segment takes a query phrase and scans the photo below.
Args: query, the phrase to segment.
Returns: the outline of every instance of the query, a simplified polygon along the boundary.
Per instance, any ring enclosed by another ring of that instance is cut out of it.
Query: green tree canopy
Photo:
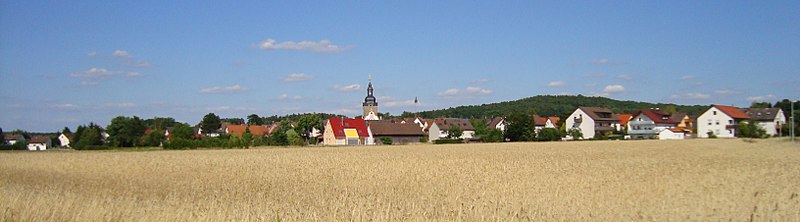
[[[295,129],[300,135],[300,136],[304,138],[306,142],[310,139],[310,134],[313,129],[316,128],[320,130],[323,129],[322,124],[322,119],[317,115],[312,114],[308,114],[300,117],[295,128]]]
[[[140,139],[144,135],[145,127],[143,121],[139,117],[135,116],[131,117],[118,116],[113,118],[107,128],[107,132],[110,136],[109,140],[112,146],[121,147],[130,147],[137,146]]]
[[[200,126],[204,134],[205,133],[209,133],[216,132],[220,129],[221,125],[221,121],[220,117],[213,113],[207,113],[209,114],[205,115],[200,123]]]
[[[455,139],[460,138],[463,134],[463,130],[457,125],[453,125],[447,130],[448,136],[448,138]]]
[[[507,123],[505,135],[510,141],[532,141],[535,137],[535,133],[533,130],[533,120],[531,116],[523,113],[516,113],[511,115],[506,118],[506,123]]]
[[[256,114],[252,114],[248,116],[247,117],[247,124],[250,125],[264,125],[264,119],[263,119]]]
[[[193,138],[193,128],[187,124],[183,123],[176,123],[171,132],[170,133],[171,139],[189,139]]]

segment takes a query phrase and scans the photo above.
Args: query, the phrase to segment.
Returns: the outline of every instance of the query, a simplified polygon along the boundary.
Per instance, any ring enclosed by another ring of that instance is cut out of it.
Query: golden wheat
[[[4,221],[273,221],[277,220],[298,221],[400,220],[405,221],[458,220],[481,221],[536,220],[637,220],[682,221],[759,220],[800,221],[800,146],[777,140],[759,140],[755,142],[719,140],[653,141],[614,141],[446,145],[216,150],[130,152],[0,152],[0,210]]]

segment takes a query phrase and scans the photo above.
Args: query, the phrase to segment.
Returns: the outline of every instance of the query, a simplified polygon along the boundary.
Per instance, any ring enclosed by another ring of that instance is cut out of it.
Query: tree
[[[188,140],[193,138],[193,128],[187,124],[185,123],[176,123],[170,133],[171,138],[169,139],[184,139]]]
[[[88,149],[97,146],[103,145],[101,133],[102,132],[99,127],[93,127],[90,123],[90,127],[85,127],[81,133],[81,137],[75,145],[75,149]]]
[[[742,122],[740,122],[738,126],[739,128],[738,130],[740,137],[751,138],[763,138],[767,136],[765,130],[758,125],[757,125],[756,121],[755,121],[751,119],[748,123]]]
[[[165,139],[164,131],[160,130],[153,130],[143,136],[139,144],[143,146],[149,146],[153,147],[160,146],[161,144]]]
[[[535,138],[535,134],[533,131],[532,117],[523,113],[516,113],[509,116],[506,120],[507,124],[506,129],[506,138],[512,141],[530,141]]]
[[[750,108],[772,108],[772,104],[768,102],[752,102]]]
[[[672,104],[668,104],[662,108],[662,111],[669,114],[673,114],[677,113],[677,108],[676,106]]]
[[[6,142],[4,138],[0,138],[0,145],[4,145]],[[0,136],[4,136],[2,128],[0,128]]]
[[[200,126],[203,132],[204,133],[208,134],[209,133],[216,132],[220,129],[221,125],[221,118],[213,113],[207,113],[209,114],[205,115],[200,123]]]
[[[252,114],[248,116],[247,117],[247,124],[250,125],[264,125],[264,120],[256,114]]]
[[[321,118],[317,115],[311,114],[307,114],[302,116],[301,116],[297,122],[297,126],[295,128],[303,139],[304,137],[306,144],[310,138],[311,131],[315,128],[322,129],[322,122]]]
[[[460,138],[463,134],[463,130],[457,125],[451,125],[451,127],[447,130],[448,136],[448,138],[455,139],[456,139]]]
[[[143,120],[143,123],[147,129],[148,128],[155,130],[163,130],[170,127],[175,127],[173,126],[177,123],[174,118],[166,117],[153,117],[155,118]]]
[[[574,140],[583,139],[583,135],[581,131],[578,129],[572,129],[568,131],[568,133],[573,139]]]
[[[69,128],[65,126],[61,133],[67,135],[72,134],[71,130]]]
[[[486,142],[502,142],[503,140],[503,132],[499,129],[488,129],[486,133],[485,133],[480,137],[481,141]]]
[[[138,145],[140,138],[144,135],[145,127],[142,121],[139,117],[135,116],[131,118],[122,116],[118,116],[113,118],[107,128],[107,131],[110,136],[109,140],[112,146],[121,147],[132,147]]]
[[[284,146],[289,145],[289,142],[287,138],[287,131],[291,129],[291,126],[289,122],[285,120],[281,121],[278,127],[270,136],[270,145]]]
[[[244,125],[245,123],[244,119],[240,118],[225,118],[221,119],[221,122],[225,122],[230,124],[239,125]]]
[[[242,136],[241,141],[242,139],[243,147],[245,148],[249,148],[251,143],[253,142],[253,136],[250,130],[249,131],[249,127],[245,127],[245,131]]]
[[[305,142],[304,142],[302,137],[293,129],[289,129],[285,134],[289,145],[296,146],[301,146],[305,145]]]
[[[542,141],[557,141],[561,140],[561,134],[558,129],[552,128],[543,128],[537,135],[537,140]]]

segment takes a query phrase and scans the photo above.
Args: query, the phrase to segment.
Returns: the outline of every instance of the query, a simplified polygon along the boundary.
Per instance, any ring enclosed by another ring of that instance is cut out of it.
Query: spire
[[[368,78],[369,78],[369,83],[367,89],[367,96],[365,97],[365,101],[363,105],[365,106],[369,105],[373,106],[377,106],[376,98],[374,97],[373,92],[373,87],[371,83],[372,75],[371,77],[371,73]]]

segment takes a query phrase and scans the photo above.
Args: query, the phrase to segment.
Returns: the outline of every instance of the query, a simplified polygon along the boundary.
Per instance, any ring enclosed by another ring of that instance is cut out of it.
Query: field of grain
[[[369,147],[307,148],[125,152],[114,151],[0,152],[0,214],[4,221],[228,221],[278,220],[291,221],[399,220],[408,221],[455,220],[483,221],[536,220],[656,220],[684,221],[757,220],[800,221],[800,146],[777,140],[719,140],[657,141],[616,141],[395,146]]]

